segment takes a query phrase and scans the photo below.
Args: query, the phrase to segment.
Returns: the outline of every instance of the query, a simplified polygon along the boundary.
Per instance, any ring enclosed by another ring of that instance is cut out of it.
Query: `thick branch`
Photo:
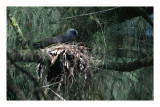
[[[97,67],[102,67],[102,68],[110,70],[114,70],[124,72],[130,72],[143,67],[147,67],[153,65],[153,57],[149,58],[146,58],[141,60],[137,60],[132,62],[126,63],[110,63],[106,65],[100,65]]]
[[[43,53],[39,50],[34,51],[29,49],[27,50],[20,50],[18,51],[14,50],[7,52],[12,58],[13,61],[18,62],[39,62],[37,63],[42,62],[40,63],[50,60],[48,55],[47,55],[44,53]]]
[[[119,9],[119,15],[117,19],[118,22],[122,22],[129,19],[139,16],[142,16],[153,28],[153,23],[151,19],[149,17],[147,12],[143,9],[139,7],[123,7]]]

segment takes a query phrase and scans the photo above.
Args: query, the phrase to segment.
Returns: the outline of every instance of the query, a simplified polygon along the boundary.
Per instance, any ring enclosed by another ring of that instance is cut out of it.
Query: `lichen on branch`
[[[16,33],[18,38],[17,37],[18,43],[19,41],[22,45],[22,48],[27,49],[29,48],[27,39],[25,38],[18,24],[18,23],[15,18],[11,15],[9,10],[8,9],[7,13],[8,11],[7,16],[10,21],[10,22],[14,29]]]

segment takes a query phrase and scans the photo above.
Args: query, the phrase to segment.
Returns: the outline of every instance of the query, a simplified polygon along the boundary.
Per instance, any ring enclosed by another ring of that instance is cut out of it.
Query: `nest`
[[[60,83],[65,82],[65,83],[70,81],[73,82],[79,77],[82,77],[85,81],[88,77],[92,76],[90,58],[87,51],[88,49],[82,43],[78,43],[72,42],[73,43],[69,43],[57,44],[47,48],[40,50],[43,52],[47,54],[50,58],[51,59],[47,62],[49,65],[50,66],[46,66],[46,64],[38,64],[37,68],[38,78],[42,83],[43,81],[43,85],[47,83],[47,82]]]

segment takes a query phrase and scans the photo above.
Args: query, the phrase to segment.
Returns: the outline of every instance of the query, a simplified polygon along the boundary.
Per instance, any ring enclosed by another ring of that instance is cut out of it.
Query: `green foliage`
[[[67,17],[103,10],[110,8],[108,7],[9,7],[6,9],[10,9],[11,13],[18,23],[25,37],[29,40],[31,44],[36,41],[44,40],[46,38],[60,34],[64,34],[68,28],[74,28],[86,39],[82,41],[85,45],[85,46],[90,48],[89,52],[90,52],[93,58],[93,72],[95,73],[93,77],[86,80],[85,82],[80,78],[72,84],[68,84],[68,86],[63,88],[65,89],[63,97],[68,100],[153,100],[153,67],[148,67],[135,70],[136,71],[122,73],[117,71],[109,70],[102,68],[97,68],[98,65],[104,64],[108,64],[111,62],[118,62],[125,63],[133,61],[137,59],[142,59],[146,57],[153,56],[153,28],[141,17],[136,17],[132,19],[126,21],[122,23],[117,23],[117,17],[119,13],[117,11],[113,11],[91,15],[81,17],[71,18],[67,18]],[[27,98],[30,100],[35,99],[33,93],[34,83],[26,76],[13,66],[11,68],[10,74],[13,80],[22,90]],[[16,43],[16,34],[8,19],[7,21],[7,51],[14,49],[18,50],[19,49]],[[36,65],[38,64],[26,63],[24,62],[19,65],[27,68],[30,73],[36,77]],[[15,96],[11,92],[7,92],[7,100],[14,100]],[[149,31],[151,35],[146,37],[146,31]],[[54,94],[49,90],[50,95],[53,99]]]

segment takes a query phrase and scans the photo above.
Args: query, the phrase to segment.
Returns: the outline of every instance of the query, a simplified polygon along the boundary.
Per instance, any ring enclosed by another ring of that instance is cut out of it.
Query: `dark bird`
[[[43,48],[48,46],[52,44],[61,43],[70,42],[75,41],[79,38],[83,39],[82,38],[82,37],[79,36],[77,30],[76,30],[72,28],[70,29],[68,29],[65,35],[61,35],[54,37],[52,37],[43,41],[41,41],[33,43],[33,47],[37,49],[39,48]]]

